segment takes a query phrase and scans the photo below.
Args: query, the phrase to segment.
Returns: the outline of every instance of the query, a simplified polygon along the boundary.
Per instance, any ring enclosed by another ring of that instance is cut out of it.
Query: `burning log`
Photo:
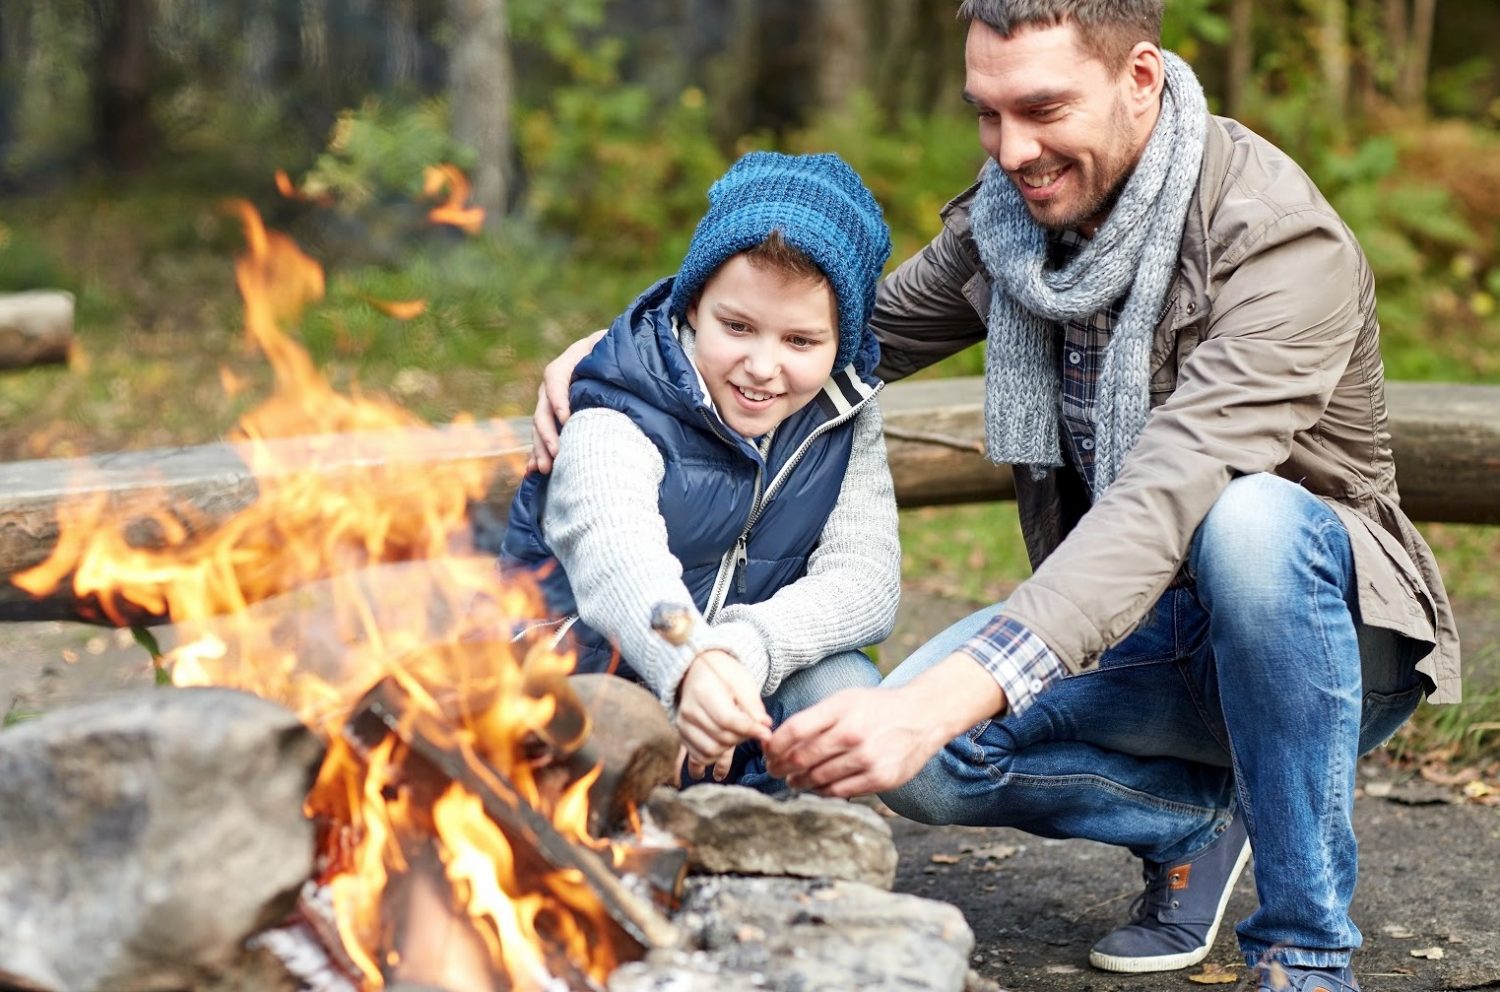
[[[66,363],[73,342],[74,298],[71,293],[59,291],[31,291],[0,296],[0,369],[19,368],[51,363]]]
[[[368,755],[385,737],[396,736],[410,751],[405,763],[408,774],[456,782],[480,799],[485,813],[498,825],[516,852],[518,865],[525,863],[530,872],[540,875],[555,871],[574,872],[588,884],[621,936],[638,951],[679,946],[681,939],[676,926],[629,890],[593,851],[567,841],[498,771],[484,766],[460,741],[443,741],[438,728],[405,702],[403,689],[386,679],[371,690],[345,725],[345,737],[362,755]]]

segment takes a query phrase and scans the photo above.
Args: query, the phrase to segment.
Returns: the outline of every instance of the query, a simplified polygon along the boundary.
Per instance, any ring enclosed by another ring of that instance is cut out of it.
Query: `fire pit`
[[[334,479],[278,462],[275,438],[396,430],[419,422],[388,401],[335,394],[281,327],[324,291],[322,269],[242,203],[249,251],[236,265],[250,337],[276,371],[277,390],[236,429],[260,487],[256,502],[215,528],[164,514],[148,522],[109,519],[101,502],[67,508],[53,556],[13,581],[39,597],[65,583],[102,618],[123,626],[146,617],[171,620],[183,634],[180,645],[157,660],[161,682],[244,691],[288,709],[326,748],[304,807],[316,829],[316,858],[291,918],[261,920],[251,945],[283,966],[269,988],[378,989],[402,984],[453,989],[576,990],[684,988],[884,988],[882,975],[909,987],[953,988],[948,971],[961,975],[971,937],[951,907],[925,933],[953,950],[947,971],[887,932],[916,909],[889,910],[859,881],[680,882],[686,854],[671,840],[648,840],[635,804],[675,770],[674,741],[620,750],[629,728],[591,732],[595,721],[568,681],[573,659],[545,644],[510,639],[514,619],[543,615],[535,590],[503,580],[491,559],[472,556],[466,509],[489,485],[485,468],[458,462],[414,480],[403,475],[397,450]],[[56,961],[0,958],[0,982],[32,988],[110,987],[106,978],[68,980]],[[830,968],[842,978],[783,978],[814,932],[842,934],[849,959]],[[329,594],[318,611],[253,607],[311,588]],[[793,824],[817,799],[780,805]],[[837,802],[838,816],[875,817],[868,811]],[[166,902],[172,879],[144,887]],[[371,580],[399,565],[400,584]],[[617,764],[640,755],[656,755],[630,770]],[[730,912],[735,899],[764,908]],[[143,978],[128,987],[173,988]],[[860,949],[881,926],[878,949]],[[923,971],[940,984],[910,985]]]

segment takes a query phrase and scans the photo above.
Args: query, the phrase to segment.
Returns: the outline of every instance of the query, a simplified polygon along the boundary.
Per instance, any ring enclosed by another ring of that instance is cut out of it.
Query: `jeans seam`
[[[1347,815],[1331,788],[1325,791],[1324,808],[1319,811],[1321,826],[1321,870],[1324,892],[1337,895],[1339,890],[1333,870],[1333,853],[1327,844],[1335,830],[1340,829],[1340,820]],[[1316,621],[1325,665],[1324,676],[1331,686],[1338,686],[1336,660],[1333,640],[1330,635],[1328,614],[1314,602],[1310,611]],[[1335,531],[1347,541],[1347,534],[1341,522],[1334,518],[1320,522],[1314,534],[1323,554],[1323,561],[1312,565],[1314,571],[1321,566],[1332,573],[1338,556],[1329,539],[1330,532]],[[1340,748],[1335,751],[1333,782],[1347,782],[1352,778],[1353,772],[1346,749]],[[1347,944],[1354,938],[1346,904],[1340,926],[1342,940]],[[1359,725],[1355,723],[1355,748],[1357,752]],[[1362,698],[1357,705],[1362,713]],[[1345,590],[1344,600],[1346,607],[1348,596]],[[1329,575],[1328,582],[1337,587]],[[1351,613],[1349,623],[1355,622]]]

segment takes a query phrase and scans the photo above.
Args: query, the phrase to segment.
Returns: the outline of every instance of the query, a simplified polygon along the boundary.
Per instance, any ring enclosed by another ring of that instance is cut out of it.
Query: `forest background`
[[[265,391],[270,371],[246,343],[230,265],[244,235],[225,199],[243,196],[328,268],[328,295],[305,314],[298,333],[335,386],[387,394],[431,421],[529,413],[542,364],[578,335],[607,323],[642,287],[676,268],[712,181],[743,150],[838,151],[862,173],[885,207],[900,261],[937,233],[939,208],[972,181],[982,161],[971,110],[961,101],[963,32],[952,0],[4,0],[0,5],[0,292],[55,287],[77,294],[77,345],[69,366],[0,373],[0,461],[214,441]],[[1492,0],[1168,0],[1164,42],[1197,68],[1214,110],[1236,116],[1295,156],[1358,235],[1376,272],[1389,377],[1500,384],[1500,4]],[[1468,629],[1469,701],[1459,707],[1424,710],[1402,747],[1487,763],[1500,757],[1500,528],[1424,524]],[[1010,504],[902,511],[907,587],[974,604],[997,600],[1028,571]],[[423,171],[453,161],[470,175],[486,222],[475,235],[427,223]],[[923,374],[978,374],[983,358],[975,348]],[[423,300],[415,316],[388,302]]]

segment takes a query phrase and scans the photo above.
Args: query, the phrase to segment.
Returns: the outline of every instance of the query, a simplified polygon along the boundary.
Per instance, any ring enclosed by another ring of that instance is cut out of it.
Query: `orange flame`
[[[399,320],[410,320],[426,312],[427,304],[425,300],[386,301],[371,297],[366,297],[370,304],[385,314]]]
[[[428,217],[433,222],[457,227],[472,235],[478,233],[483,226],[485,214],[482,208],[464,205],[469,197],[471,189],[470,184],[462,172],[453,165],[444,163],[436,166],[429,166],[424,170],[423,195],[429,198],[435,197],[446,187],[449,196],[445,202],[429,211]]]
[[[382,964],[401,960],[400,949],[387,946],[384,897],[389,881],[406,873],[412,844],[435,844],[458,904],[517,992],[546,986],[548,954],[558,954],[600,981],[615,965],[615,950],[603,939],[603,909],[578,879],[554,871],[531,891],[519,891],[509,844],[474,796],[456,784],[422,807],[402,777],[403,747],[392,738],[357,756],[338,734],[352,707],[377,681],[394,678],[414,704],[412,716],[450,728],[452,748],[481,776],[501,774],[569,840],[598,847],[587,833],[587,776],[559,796],[545,796],[523,751],[524,742],[553,720],[572,660],[543,650],[513,655],[507,618],[540,615],[536,592],[503,582],[491,559],[465,555],[468,503],[483,498],[489,481],[483,465],[458,463],[411,472],[422,452],[400,450],[401,429],[422,425],[415,416],[383,399],[341,396],[319,375],[305,350],[281,331],[324,294],[323,270],[284,235],[267,229],[249,203],[237,202],[249,249],[234,265],[245,306],[247,335],[276,371],[275,392],[242,419],[233,435],[256,477],[260,495],[251,506],[211,530],[179,512],[154,519],[149,543],[109,520],[103,499],[65,508],[58,544],[49,559],[12,581],[39,596],[70,577],[79,597],[94,597],[117,624],[141,609],[173,619],[187,637],[164,660],[175,684],[238,687],[284,703],[330,739],[329,752],[307,802],[308,813],[331,825],[324,856],[341,939],[372,990],[384,986]],[[308,466],[308,456],[375,431],[380,454],[335,481]],[[302,436],[300,459],[288,460],[283,438]],[[546,942],[537,919],[546,912]]]

